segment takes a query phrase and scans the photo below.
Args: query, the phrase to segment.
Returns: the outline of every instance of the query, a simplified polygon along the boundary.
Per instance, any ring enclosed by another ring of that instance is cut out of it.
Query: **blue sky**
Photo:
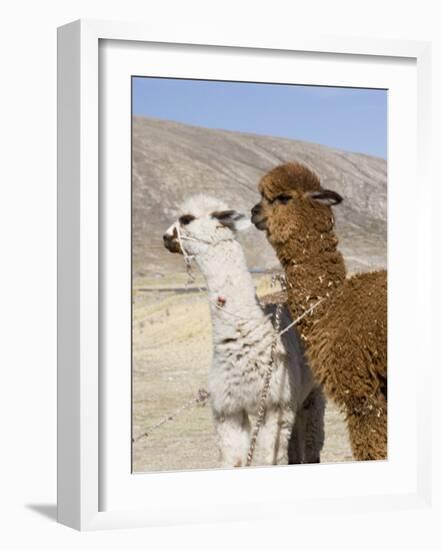
[[[310,141],[349,151],[354,151],[387,158],[387,90],[382,90],[288,85],[186,80],[133,77],[133,114],[176,121],[205,127],[231,130]]]

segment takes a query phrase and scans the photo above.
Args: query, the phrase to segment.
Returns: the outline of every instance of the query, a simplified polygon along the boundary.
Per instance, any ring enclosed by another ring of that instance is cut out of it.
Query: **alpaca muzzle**
[[[166,249],[167,248],[170,252],[175,253],[182,253],[181,247],[178,241],[178,236],[176,228],[173,228],[173,231],[170,233],[166,232],[163,236],[163,243]]]
[[[251,210],[251,221],[255,226],[258,230],[263,230],[267,229],[266,218],[263,214],[262,211],[262,207],[260,203],[257,203]]]

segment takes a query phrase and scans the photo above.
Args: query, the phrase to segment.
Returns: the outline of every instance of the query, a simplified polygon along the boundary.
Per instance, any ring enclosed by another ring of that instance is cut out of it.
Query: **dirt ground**
[[[176,275],[158,278],[154,280],[138,279],[134,281],[133,294],[133,472],[143,472],[215,468],[218,464],[218,457],[209,405],[202,407],[192,403],[187,409],[186,406],[196,395],[199,388],[207,388],[207,378],[211,361],[211,327],[209,310],[205,294],[185,288],[185,277]],[[325,417],[325,443],[320,461],[325,463],[351,461],[352,457],[346,426],[342,415],[332,403],[328,402]],[[254,276],[259,296],[274,290],[270,286],[270,275]],[[170,416],[174,418],[158,426],[161,421]]]

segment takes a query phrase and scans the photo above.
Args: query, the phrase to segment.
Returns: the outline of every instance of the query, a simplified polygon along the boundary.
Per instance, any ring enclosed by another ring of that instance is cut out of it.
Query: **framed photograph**
[[[356,507],[365,511],[427,506],[431,496],[429,403],[424,394],[431,364],[425,358],[429,316],[418,325],[409,321],[430,304],[427,207],[430,190],[426,157],[429,145],[429,44],[349,38],[292,38],[269,44],[259,38],[186,36],[115,22],[77,21],[58,30],[58,521],[80,530],[260,518],[282,518],[315,511],[344,513]]]

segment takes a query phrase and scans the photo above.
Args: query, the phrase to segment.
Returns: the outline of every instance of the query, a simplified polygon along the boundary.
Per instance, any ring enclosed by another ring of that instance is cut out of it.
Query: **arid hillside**
[[[162,244],[162,234],[174,218],[176,205],[193,193],[202,192],[224,197],[228,204],[248,212],[258,198],[257,183],[265,172],[283,162],[295,160],[305,163],[319,175],[324,186],[338,191],[345,199],[335,210],[341,247],[351,271],[358,271],[386,265],[387,167],[386,160],[365,155],[340,151],[316,144],[271,137],[202,128],[162,120],[134,117],[133,124],[133,232],[134,276],[160,276],[172,271],[183,271],[183,260],[166,252]],[[278,264],[263,234],[252,228],[241,237],[246,241],[249,265],[253,269],[268,269]]]

